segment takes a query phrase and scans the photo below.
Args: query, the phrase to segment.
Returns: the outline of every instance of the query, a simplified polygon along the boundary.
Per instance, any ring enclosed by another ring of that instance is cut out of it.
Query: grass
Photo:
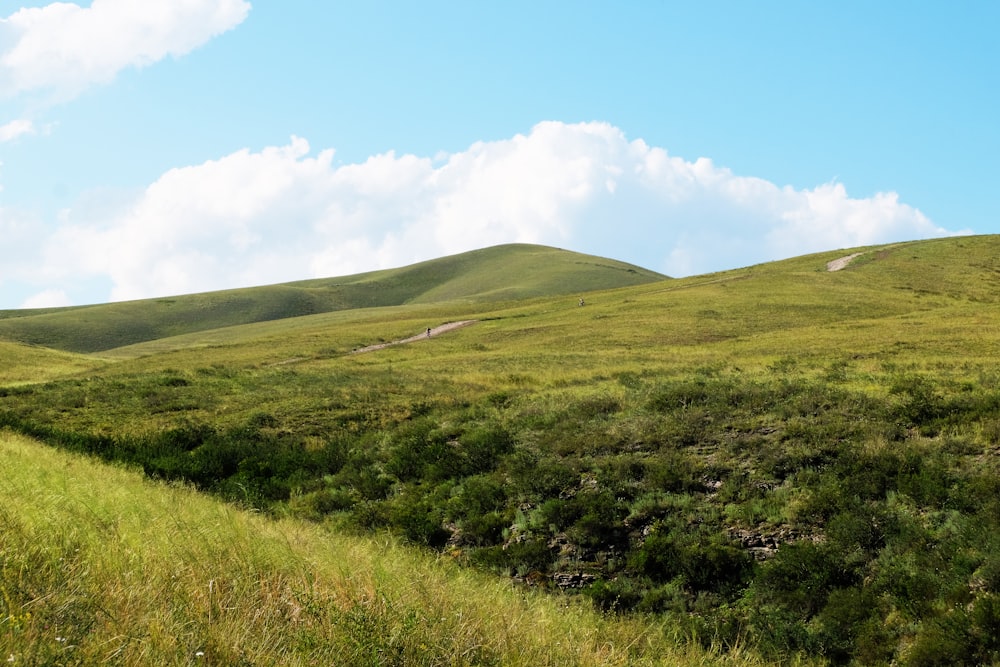
[[[265,322],[318,313],[449,301],[490,302],[557,294],[574,294],[608,287],[639,284],[664,279],[662,275],[624,263],[542,246],[514,244],[474,251],[400,268],[342,277],[139,301],[57,309],[0,311],[0,338],[76,352],[97,352],[173,336],[257,322]]]
[[[447,558],[404,547],[388,536],[356,537],[289,520],[278,520],[240,511],[179,486],[150,482],[135,472],[99,465],[80,457],[58,452],[9,433],[0,433],[0,453],[6,464],[0,486],[0,650],[11,664],[428,665],[763,665],[744,650],[715,655],[674,636],[666,626],[651,619],[604,617],[575,600],[539,594],[455,565]]]
[[[474,623],[476,640],[438,648],[454,662],[476,642],[484,646],[479,662],[600,661],[594,647],[585,658],[566,652],[565,629],[533,641],[489,620],[490,601],[472,603],[479,588],[496,597],[510,585],[478,572],[485,569],[554,590],[566,576],[596,576],[582,591],[597,607],[635,617],[593,616],[578,596],[535,597],[516,592],[528,609],[508,613],[556,628],[563,610],[592,636],[634,652],[604,659],[653,660],[635,636],[669,644],[678,636],[728,649],[732,660],[753,660],[745,642],[779,660],[810,652],[833,662],[947,664],[947,655],[968,655],[986,663],[1000,659],[993,625],[1000,616],[1000,544],[993,538],[1000,438],[1000,316],[1000,237],[969,237],[827,252],[728,272],[589,292],[581,309],[576,293],[506,300],[441,300],[330,312],[182,333],[83,357],[13,345],[0,350],[19,366],[0,387],[0,422],[49,442],[142,466],[153,477],[186,479],[240,505],[327,523],[327,529],[256,517],[252,535],[282,525],[363,555],[356,563],[374,597],[351,593],[345,614],[362,607],[393,646],[362,641],[410,661],[431,639],[406,622],[432,626],[454,604]],[[476,319],[477,324],[431,339],[356,356],[352,349],[409,336],[447,321]],[[472,268],[451,263],[454,272],[419,278],[423,287],[463,284],[473,293],[498,295]],[[354,635],[322,634],[357,622],[327,615],[305,642],[347,650]],[[383,552],[412,569],[428,558],[438,575],[421,569],[419,581],[437,581],[430,596],[376,555]],[[283,597],[257,598],[260,582],[233,595],[271,613]],[[440,555],[418,555],[382,533],[387,529]],[[175,605],[185,624],[200,599],[189,591]],[[862,253],[842,272],[826,272],[826,262],[854,252]],[[176,560],[174,537],[153,547]],[[269,551],[262,541],[233,549],[246,554]],[[330,528],[374,534],[357,542]],[[461,627],[444,624],[441,634],[461,638]],[[188,521],[185,530],[208,530],[201,518]],[[34,533],[10,553],[29,552]],[[267,560],[252,563],[253,572],[271,571]],[[278,568],[281,576],[297,582],[303,575]],[[227,553],[212,552],[206,559],[226,562]],[[751,546],[766,560],[747,560]],[[298,562],[285,552],[274,563]]]
[[[83,373],[104,367],[104,363],[88,356],[14,343],[0,341],[0,387],[43,382],[63,376]]]

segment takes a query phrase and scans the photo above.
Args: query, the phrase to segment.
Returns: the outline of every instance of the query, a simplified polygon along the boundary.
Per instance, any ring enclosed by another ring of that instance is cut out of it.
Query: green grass
[[[129,302],[33,311],[0,311],[0,338],[77,352],[95,352],[173,336],[255,322],[264,322],[324,312],[451,301],[490,302],[557,294],[572,294],[610,287],[639,284],[665,279],[663,275],[624,263],[548,247],[518,244],[488,248],[399,268],[343,277],[319,279],[285,284]]]
[[[42,382],[65,375],[72,375],[105,367],[103,362],[87,356],[20,344],[0,341],[0,387]]]
[[[516,589],[509,583],[456,566],[450,559],[404,547],[388,536],[352,537],[317,526],[241,512],[180,486],[152,483],[131,471],[101,466],[0,431],[0,455],[6,463],[0,483],[0,653],[12,664],[259,665],[752,665],[764,663],[743,651],[718,656],[681,640],[655,620],[604,618],[578,601]]]

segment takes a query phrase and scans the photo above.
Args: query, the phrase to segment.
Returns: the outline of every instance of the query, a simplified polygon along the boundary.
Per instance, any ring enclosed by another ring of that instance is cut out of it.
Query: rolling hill
[[[455,301],[488,302],[575,293],[640,284],[665,279],[663,275],[621,262],[543,246],[513,244],[482,249],[399,268],[350,276],[164,298],[59,309],[0,311],[0,339],[83,353],[97,352],[141,342],[217,328],[342,310]]]
[[[1000,660],[1000,296],[1000,236],[979,236],[918,241],[826,252],[706,275],[587,290],[585,308],[554,283],[523,299],[496,298],[515,277],[521,289],[539,284],[538,264],[478,281],[471,265],[384,285],[425,287],[374,306],[203,329],[89,356],[9,344],[0,351],[27,370],[0,385],[0,429],[141,470],[152,478],[180,481],[241,506],[354,534],[391,533],[442,558],[557,594],[584,598],[613,615],[656,619],[669,635],[785,664],[806,657],[835,664],[997,664]],[[356,355],[353,350],[406,337],[442,323],[471,320],[476,324],[434,337]],[[830,261],[853,256],[839,271],[828,271]],[[34,367],[40,382],[21,382]],[[183,599],[174,617],[189,618]],[[497,645],[494,627],[482,643]]]

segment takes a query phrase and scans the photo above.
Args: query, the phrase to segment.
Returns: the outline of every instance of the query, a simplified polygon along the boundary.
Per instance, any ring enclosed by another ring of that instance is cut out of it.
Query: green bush
[[[438,548],[444,546],[451,534],[444,526],[440,511],[429,502],[418,497],[401,496],[393,502],[388,517],[391,524],[398,529],[410,540],[418,544]]]
[[[599,580],[587,587],[584,592],[598,608],[604,611],[621,613],[631,610],[637,606],[643,598],[642,592],[630,579],[616,579],[612,580]]]
[[[785,608],[803,622],[812,618],[825,606],[828,596],[833,590],[854,586],[858,580],[858,574],[851,566],[844,562],[843,555],[827,544],[805,540],[783,545],[772,559],[763,564],[758,570],[752,585],[755,597]]]
[[[465,460],[461,468],[461,475],[472,475],[492,471],[497,465],[501,457],[512,452],[514,448],[514,440],[509,430],[497,425],[485,425],[473,429],[461,435],[458,440],[464,452]]]
[[[471,516],[462,520],[459,524],[463,544],[468,544],[481,547],[500,544],[503,540],[503,532],[510,524],[509,519],[499,512],[491,512],[486,514]]]

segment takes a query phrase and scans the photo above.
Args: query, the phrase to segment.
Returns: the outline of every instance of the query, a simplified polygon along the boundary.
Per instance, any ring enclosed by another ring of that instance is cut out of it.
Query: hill
[[[0,645],[11,664],[226,665],[442,665],[735,665],[762,664],[748,655],[725,657],[684,645],[651,620],[604,619],[585,606],[518,591],[498,580],[403,546],[385,535],[374,538],[347,536],[313,525],[268,519],[227,507],[180,486],[152,483],[133,472],[104,466],[0,432],[0,455],[6,463],[0,489],[0,551],[4,558],[0,574]]]
[[[0,341],[0,387],[31,383],[43,382],[60,376],[73,374],[102,367],[104,365],[99,361],[87,356],[16,343]]]
[[[97,352],[146,341],[223,327],[353,309],[455,301],[486,302],[576,293],[663,280],[665,276],[625,263],[542,246],[514,244],[473,251],[400,268],[343,277],[311,280],[268,286],[137,301],[35,311],[0,311],[0,339],[83,353]]]
[[[143,344],[94,369],[0,390],[0,426],[60,447],[139,467],[154,479],[181,480],[237,504],[367,535],[386,530],[443,558],[571,598],[584,597],[609,614],[651,615],[673,632],[732,651],[751,649],[782,663],[807,654],[835,664],[996,664],[1000,659],[1000,324],[1000,236],[982,236],[844,249],[707,275],[588,292],[586,308],[567,295],[506,301],[451,301],[349,310],[221,328]],[[353,350],[410,336],[434,325],[469,319],[477,323],[436,337],[359,354]],[[828,271],[829,262],[854,255],[840,271]]]

